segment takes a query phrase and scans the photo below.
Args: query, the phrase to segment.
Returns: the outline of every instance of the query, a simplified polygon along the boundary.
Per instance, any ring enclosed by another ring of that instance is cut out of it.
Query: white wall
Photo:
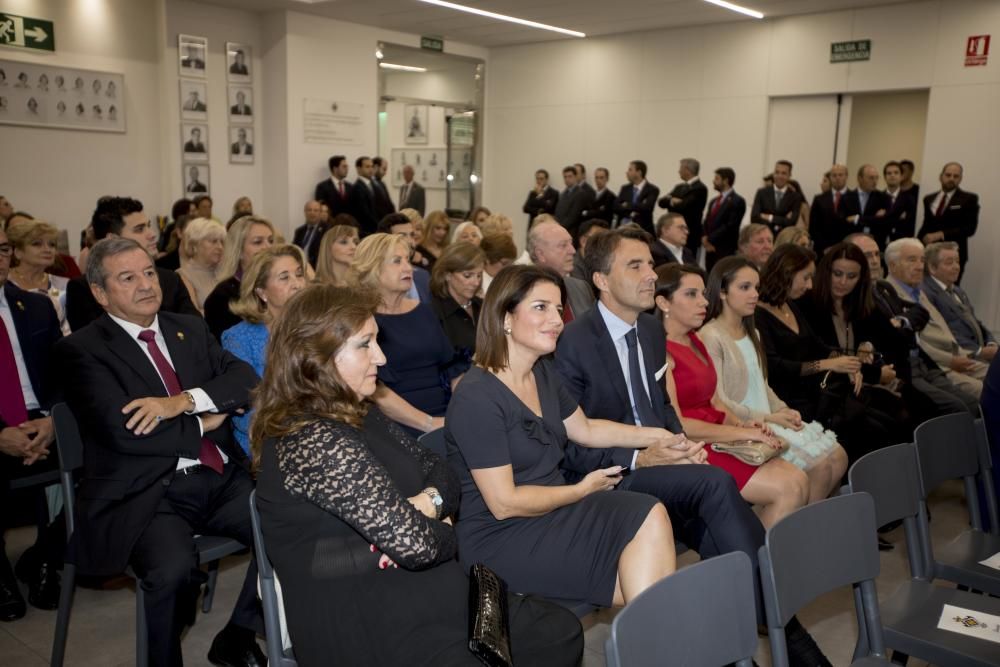
[[[897,159],[914,159],[912,155],[923,155],[924,144],[927,122],[928,92],[924,90],[882,94],[862,94],[853,96],[853,104],[847,164],[850,184],[854,187],[854,176],[863,164],[873,164],[880,172],[889,155]],[[918,183],[923,174],[921,163],[914,174]],[[932,168],[928,176],[934,176]]]
[[[1000,329],[1000,305],[994,291],[1000,279],[1000,264],[991,260],[1000,248],[1000,227],[992,223],[1000,211],[1000,192],[991,186],[996,178],[996,158],[1000,153],[1000,64],[995,53],[988,67],[963,68],[966,37],[975,34],[1000,34],[1000,3],[989,0],[931,0],[925,2],[767,20],[491,49],[488,67],[485,136],[484,205],[511,214],[521,226],[526,221],[518,212],[538,166],[557,174],[563,165],[577,161],[610,168],[612,185],[621,186],[629,159],[643,159],[650,165],[649,179],[663,188],[675,184],[677,160],[688,155],[700,158],[706,179],[718,165],[732,166],[737,172],[737,190],[750,196],[767,169],[768,98],[917,89],[930,89],[924,154],[912,156],[922,167],[922,192],[935,191],[940,164],[958,159],[967,167],[963,186],[980,194],[983,210],[965,282],[986,321]],[[860,63],[829,64],[829,43],[852,39],[872,39],[872,60]],[[797,168],[795,175],[813,193],[821,173],[809,174]],[[841,149],[846,152],[847,138],[842,132]]]

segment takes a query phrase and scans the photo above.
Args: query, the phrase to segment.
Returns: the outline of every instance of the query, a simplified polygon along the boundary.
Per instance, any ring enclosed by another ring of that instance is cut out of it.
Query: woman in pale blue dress
[[[810,488],[809,503],[823,499],[839,487],[847,465],[847,457],[834,432],[827,430],[818,422],[804,422],[799,412],[787,406],[768,386],[766,376],[766,362],[753,319],[758,297],[759,276],[756,267],[743,257],[724,258],[714,265],[707,284],[708,321],[699,333],[715,365],[719,378],[717,388],[718,396],[732,413],[749,422],[766,422],[775,434],[785,439],[791,445],[782,457],[808,473]]]
[[[244,271],[240,286],[240,297],[230,303],[230,310],[243,321],[222,332],[221,342],[224,348],[252,366],[259,377],[263,377],[270,329],[273,323],[280,315],[287,301],[305,286],[305,260],[301,250],[290,244],[271,247],[257,253]],[[249,453],[250,449],[249,434],[252,411],[233,417],[234,434],[241,447]]]

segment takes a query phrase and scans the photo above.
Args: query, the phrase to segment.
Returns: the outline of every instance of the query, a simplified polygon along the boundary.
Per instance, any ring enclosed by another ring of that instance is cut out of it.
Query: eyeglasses
[[[13,252],[13,246],[8,243],[4,244],[0,244],[0,256],[5,257],[10,257]]]

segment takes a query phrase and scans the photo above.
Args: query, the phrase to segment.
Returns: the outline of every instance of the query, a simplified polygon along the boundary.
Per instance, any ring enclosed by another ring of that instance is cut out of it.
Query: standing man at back
[[[330,212],[330,219],[341,213],[350,213],[350,197],[352,185],[347,180],[349,165],[346,158],[341,155],[336,155],[329,158],[328,165],[331,176],[317,184],[314,196],[316,200],[326,204]]]
[[[577,182],[577,171],[575,166],[567,166],[562,170],[565,188],[559,196],[554,215],[557,220],[570,234],[575,241],[578,234],[583,212],[590,198],[587,192]]]
[[[384,158],[376,156],[372,161],[374,169],[371,181],[374,187],[375,205],[376,220],[380,220],[387,215],[395,213],[396,209],[392,201],[383,179],[388,171],[389,165],[388,161]]]
[[[639,160],[630,161],[626,174],[628,181],[621,189],[615,203],[615,212],[618,216],[618,225],[628,222],[634,222],[640,225],[649,235],[654,235],[653,214],[659,194],[658,187],[646,181],[647,167],[646,162]]]
[[[610,224],[614,218],[614,206],[617,195],[608,187],[609,173],[606,168],[600,167],[594,170],[596,188],[592,202],[584,212],[582,216],[584,220],[601,219]]]
[[[351,190],[350,212],[358,223],[359,227],[359,237],[364,237],[375,232],[376,227],[380,218],[376,216],[375,199],[375,186],[372,179],[374,171],[373,160],[365,155],[356,159],[355,166],[357,178]]]
[[[775,165],[773,173],[773,185],[763,187],[756,191],[751,213],[751,222],[768,225],[775,237],[782,229],[796,224],[801,211],[802,195],[788,185],[792,172],[792,163],[786,160],[778,160]]]
[[[942,189],[924,198],[924,220],[918,236],[925,245],[942,241],[955,241],[958,245],[961,269],[957,282],[959,283],[969,260],[968,240],[977,231],[980,207],[978,195],[960,189],[964,171],[962,165],[956,162],[950,162],[945,164],[939,177]]]
[[[399,209],[402,210],[408,208],[414,209],[419,213],[422,218],[425,214],[425,191],[423,187],[414,180],[414,168],[410,165],[403,165],[402,172],[404,183],[400,189],[399,200]]]
[[[719,194],[710,202],[704,225],[704,233],[700,244],[705,248],[706,269],[710,271],[716,262],[725,257],[735,254],[738,245],[739,231],[746,209],[746,200],[734,191],[735,173],[733,169],[728,167],[721,167],[714,172],[713,187]]]
[[[680,161],[678,173],[682,181],[676,185],[670,193],[659,201],[659,205],[671,212],[678,213],[683,216],[689,230],[689,235],[686,245],[696,257],[701,243],[701,239],[703,235],[702,217],[708,197],[708,189],[699,177],[700,167],[699,161],[693,158],[685,158]]]

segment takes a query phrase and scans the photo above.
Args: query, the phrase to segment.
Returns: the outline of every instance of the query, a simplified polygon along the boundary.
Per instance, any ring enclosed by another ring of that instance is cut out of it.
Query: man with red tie
[[[815,195],[810,210],[809,232],[814,242],[814,251],[821,257],[825,249],[842,241],[848,234],[861,230],[849,222],[849,218],[856,220],[859,213],[858,206],[858,198],[847,186],[848,173],[846,165],[835,164],[831,168],[829,174],[831,186],[830,191]]]
[[[130,564],[144,588],[150,665],[182,665],[180,637],[185,623],[189,622],[202,575],[198,569],[193,534],[229,536],[249,546],[252,539],[247,499],[253,486],[241,448],[235,445],[226,417],[246,405],[257,378],[252,368],[221,348],[201,318],[159,311],[163,295],[149,253],[133,240],[119,237],[102,240],[91,249],[87,277],[94,296],[106,314],[55,345],[56,360],[67,380],[66,399],[79,422],[84,442],[84,463],[78,496],[77,526],[69,552],[81,573],[99,576],[118,574]],[[207,658],[214,664],[257,665],[266,662],[254,638],[260,620],[256,605],[256,567],[252,561],[230,621],[214,640]]]
[[[340,213],[350,213],[350,196],[353,185],[346,180],[348,175],[349,163],[344,155],[335,155],[328,159],[328,166],[331,176],[317,184],[315,189],[314,198],[318,201],[326,204],[329,209],[331,219]]]
[[[61,337],[58,318],[50,300],[46,296],[24,291],[7,281],[13,249],[4,232],[0,230],[0,621],[9,622],[25,616],[26,607],[4,549],[3,533],[8,524],[8,512],[13,506],[9,491],[10,480],[35,475],[55,467],[55,456],[49,456],[54,436],[52,421],[45,411],[52,405],[54,392],[49,371],[52,347]],[[50,523],[41,488],[36,493],[38,516],[38,536],[34,547],[28,549],[18,562],[17,575],[29,584],[29,602],[37,608],[54,609],[59,605],[59,575],[64,549],[64,529],[61,522]]]
[[[746,200],[734,191],[735,171],[727,166],[716,169],[713,181],[713,188],[720,194],[709,202],[708,211],[704,223],[704,234],[700,243],[706,252],[706,268],[709,272],[718,260],[736,253],[741,223],[746,211]]]
[[[980,206],[978,195],[959,188],[963,177],[963,166],[956,162],[949,162],[943,168],[939,178],[942,188],[937,192],[928,195],[923,199],[924,209],[923,225],[918,233],[919,239],[926,245],[942,241],[953,241],[958,243],[961,269],[957,283],[959,283],[969,260],[968,239],[977,231]]]
[[[534,224],[529,230],[527,250],[534,264],[551,268],[563,277],[566,290],[566,299],[563,305],[563,319],[566,323],[583,314],[593,306],[595,300],[590,281],[584,281],[569,275],[574,267],[574,257],[576,253],[570,233],[559,223],[552,219]]]

